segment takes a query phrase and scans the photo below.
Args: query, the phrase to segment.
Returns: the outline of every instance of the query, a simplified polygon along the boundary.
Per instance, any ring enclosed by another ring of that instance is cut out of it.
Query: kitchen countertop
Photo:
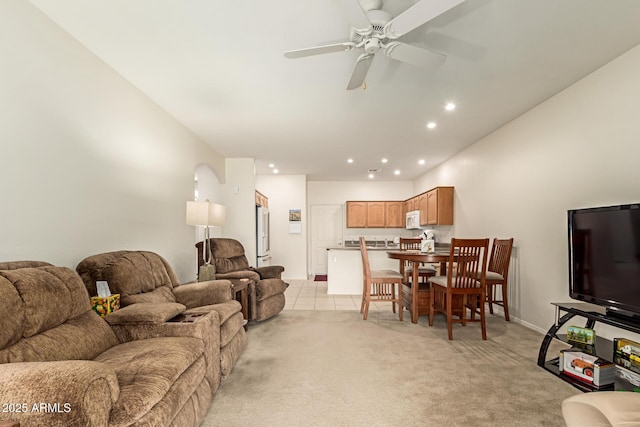
[[[370,251],[382,251],[395,250],[399,249],[399,245],[393,245],[395,246],[382,247],[384,246],[379,247],[367,246],[367,250]],[[343,250],[360,251],[360,246],[350,247],[338,246],[340,247],[328,247],[327,250]]]

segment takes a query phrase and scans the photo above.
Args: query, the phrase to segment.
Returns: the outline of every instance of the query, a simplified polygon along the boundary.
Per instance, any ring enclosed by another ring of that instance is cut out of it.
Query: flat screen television
[[[624,205],[568,210],[570,298],[599,305],[606,307],[608,314],[635,317],[640,317],[640,204]]]

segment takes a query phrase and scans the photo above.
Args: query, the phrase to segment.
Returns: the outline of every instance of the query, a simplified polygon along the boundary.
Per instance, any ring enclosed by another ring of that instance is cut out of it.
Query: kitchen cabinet
[[[367,202],[353,201],[347,201],[346,204],[347,228],[366,228],[367,224]]]
[[[391,201],[389,202],[385,202],[385,224],[387,228],[404,228],[405,224],[405,217],[403,209],[403,202],[397,201],[398,202]]]
[[[404,222],[403,201],[346,201],[347,228],[404,228]]]
[[[454,187],[437,187],[419,196],[420,226],[429,225],[453,225]]]
[[[258,206],[268,207],[268,198],[258,191],[255,191],[255,204]]]
[[[375,201],[377,202],[367,202],[367,222],[366,226],[369,228],[383,228],[386,226],[385,217],[385,202]]]
[[[419,197],[417,196],[407,200],[404,202],[405,206],[405,213],[408,212],[419,210]]]

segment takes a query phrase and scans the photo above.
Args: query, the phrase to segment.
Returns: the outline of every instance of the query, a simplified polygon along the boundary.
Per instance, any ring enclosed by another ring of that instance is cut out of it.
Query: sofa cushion
[[[89,359],[118,343],[115,334],[103,320],[91,310],[86,289],[78,276],[74,271],[64,267],[44,266],[32,268],[24,268],[0,271],[0,350],[0,362],[45,361],[72,359]]]
[[[89,299],[84,285],[74,271],[64,267],[44,266],[45,267],[27,268],[0,271],[0,275],[11,282],[20,295],[24,312],[24,326],[23,337],[29,337],[61,324],[70,318],[77,316],[90,309]]]
[[[244,252],[244,248],[240,242],[234,239],[220,238],[211,239],[211,248],[213,256],[215,260],[216,274],[225,273],[232,271],[243,270],[249,268],[249,264]]]
[[[204,345],[201,339],[187,337],[165,337],[127,342],[114,347],[96,357],[94,361],[103,363],[109,368],[115,370],[120,388],[120,396],[111,413],[110,425],[128,425],[134,422],[147,413],[157,404],[161,401],[178,380],[190,367],[198,362],[200,379],[204,376],[205,365],[203,357]],[[198,387],[191,381],[186,381],[188,386]],[[185,389],[186,396],[192,394]]]
[[[76,359],[91,360],[104,351],[118,344],[118,340],[109,325],[93,311],[89,310],[79,316],[68,320],[63,324],[30,337],[23,338],[18,342],[0,351],[0,363],[21,362],[56,361]]]
[[[138,294],[134,294],[121,296],[121,304],[123,307],[134,304],[141,303],[148,303],[152,304],[161,303],[175,303],[176,301],[175,297],[171,289],[167,286],[162,286],[150,292],[145,292]]]
[[[25,314],[22,305],[22,301],[18,292],[11,282],[0,275],[0,323],[2,326],[0,329],[0,349],[7,347],[19,341],[23,336],[25,324]]]
[[[88,257],[81,261],[76,268],[91,295],[96,295],[95,282],[99,280],[107,281],[112,292],[121,294],[121,303],[126,306],[130,300],[126,297],[140,294],[151,293],[160,288],[166,287],[166,290],[146,297],[150,298],[165,299],[160,302],[175,302],[171,289],[178,284],[177,277],[166,261],[156,253],[145,251],[114,251]],[[140,302],[159,302],[154,299],[153,301],[148,300],[142,301],[137,300],[129,303]]]

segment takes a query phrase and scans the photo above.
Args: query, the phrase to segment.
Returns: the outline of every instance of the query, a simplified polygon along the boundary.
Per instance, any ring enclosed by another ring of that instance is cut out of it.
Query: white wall
[[[222,231],[223,237],[235,239],[242,243],[250,265],[255,266],[256,254],[256,221],[255,198],[255,171],[253,158],[227,158],[226,163],[226,181],[222,188],[223,201],[227,208],[227,219]]]
[[[515,298],[509,312],[540,330],[547,330],[555,316],[550,302],[568,301],[567,233],[566,212],[572,208],[639,202],[640,148],[638,125],[640,106],[640,47],[637,47],[485,138],[414,182],[417,189],[445,185],[455,185],[455,236],[460,237],[514,237],[518,250],[517,288],[511,290]]]
[[[386,229],[382,228],[368,229],[346,228],[346,214],[344,207],[345,201],[403,201],[417,194],[413,190],[413,183],[409,181],[309,181],[308,186],[308,205],[339,204],[343,206],[343,232],[345,236],[379,236],[383,238],[387,236],[410,235],[411,232],[400,229]]]
[[[181,280],[193,279],[194,229],[185,224],[185,202],[192,199],[194,171],[197,164],[208,163],[219,175],[224,176],[224,158],[216,153],[26,1],[4,0],[0,4],[0,145],[2,164],[0,171],[0,193],[2,197],[2,215],[0,223],[0,261],[36,259],[74,268],[81,259],[91,254],[120,249],[144,249],[158,252],[172,264]]]
[[[270,254],[272,258],[271,265],[284,265],[283,279],[307,279],[307,243],[308,221],[309,217],[306,202],[306,177],[302,175],[256,175],[256,189],[268,197],[270,220]],[[289,233],[289,209],[297,209],[301,210],[302,219],[301,223],[302,231],[299,235]]]

